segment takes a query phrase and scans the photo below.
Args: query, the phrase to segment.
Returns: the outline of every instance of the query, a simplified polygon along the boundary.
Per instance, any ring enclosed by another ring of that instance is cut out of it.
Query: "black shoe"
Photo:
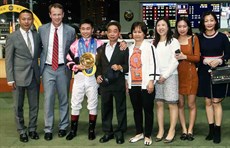
[[[22,134],[20,134],[20,141],[23,142],[28,142],[28,137],[26,133]]]
[[[183,133],[180,137],[181,140],[187,140],[188,136],[186,133]]]
[[[207,141],[213,140],[213,134],[210,134],[210,133],[206,136],[205,140],[209,140]]]
[[[215,126],[214,129],[213,142],[217,144],[221,142],[221,127],[219,126]]]
[[[90,140],[94,140],[96,138],[95,133],[95,131],[94,130],[90,130],[89,128],[88,135],[88,139]]]
[[[100,138],[99,142],[102,143],[108,142],[109,140],[114,138],[114,135],[112,134],[108,135],[110,134],[105,134],[104,136]]]
[[[76,136],[76,132],[72,130],[71,130],[67,136],[66,135],[66,140],[71,140]]]
[[[124,142],[124,138],[123,134],[120,136],[116,136],[116,143],[119,144],[123,144]]]
[[[58,135],[58,137],[65,137],[66,135],[66,130],[59,130]]]
[[[159,142],[163,140],[163,136],[160,138],[156,137],[155,140],[155,142]]]
[[[48,141],[52,140],[53,136],[52,137],[52,133],[45,133],[44,138],[44,139]]]
[[[187,136],[187,140],[189,141],[193,141],[194,139],[194,135],[191,133],[190,132]]]
[[[212,140],[213,140],[214,130],[214,123],[210,124],[209,125],[209,132],[205,139],[205,140],[209,140],[207,141]]]
[[[29,136],[31,139],[35,139],[35,140],[39,139],[39,136],[37,132],[35,131],[31,131],[33,132],[29,132]]]

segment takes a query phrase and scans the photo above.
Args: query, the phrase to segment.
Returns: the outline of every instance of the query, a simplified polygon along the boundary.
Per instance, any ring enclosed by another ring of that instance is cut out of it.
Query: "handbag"
[[[219,84],[226,83],[230,83],[230,65],[226,66],[220,67],[217,67],[210,70],[212,84]]]

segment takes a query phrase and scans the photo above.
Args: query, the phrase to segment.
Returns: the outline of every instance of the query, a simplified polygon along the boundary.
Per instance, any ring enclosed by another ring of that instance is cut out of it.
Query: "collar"
[[[21,33],[24,34],[26,34],[28,32],[24,30],[20,27],[21,28],[19,28]],[[29,34],[31,31],[32,30],[28,30]]]
[[[117,41],[115,44],[114,43],[112,47],[110,44],[110,40],[106,45],[106,47],[110,47],[115,48],[117,44]]]
[[[85,40],[90,41],[91,40],[91,36],[90,38],[83,38],[84,41],[87,41]]]
[[[51,23],[51,30],[55,30],[56,27]],[[59,30],[63,28],[63,23],[61,23],[61,25],[57,27],[58,29]]]

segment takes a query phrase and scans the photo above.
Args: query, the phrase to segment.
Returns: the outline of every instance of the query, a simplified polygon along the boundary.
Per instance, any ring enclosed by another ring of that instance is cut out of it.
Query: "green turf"
[[[86,108],[86,98],[83,104],[83,108],[80,115],[78,132],[77,136],[72,141],[68,141],[64,138],[59,138],[57,135],[57,124],[59,119],[58,112],[58,101],[56,98],[55,117],[55,122],[53,136],[53,140],[49,141],[44,140],[44,134],[43,129],[44,125],[43,118],[44,111],[43,110],[43,102],[44,98],[42,93],[40,96],[40,106],[38,122],[38,128],[37,130],[40,136],[40,140],[31,140],[30,138],[28,143],[23,143],[19,141],[19,136],[17,132],[14,120],[13,108],[13,102],[11,93],[0,93],[0,147],[9,147],[14,148],[19,147],[27,147],[29,148],[34,147],[38,148],[55,147],[65,148],[86,147],[92,147],[90,146],[99,147],[145,147],[142,140],[136,143],[129,143],[128,141],[130,137],[134,136],[135,132],[132,112],[133,110],[128,97],[127,98],[127,104],[128,128],[125,134],[125,143],[121,145],[117,145],[115,139],[103,144],[99,143],[99,139],[103,134],[101,127],[100,97],[99,99],[98,118],[96,128],[96,132],[97,136],[95,140],[89,141],[87,137],[88,121],[88,112]],[[211,141],[206,141],[205,137],[208,131],[208,126],[205,113],[204,100],[201,98],[197,98],[197,106],[198,110],[197,114],[197,118],[194,130],[195,140],[191,142],[192,141],[182,141],[179,139],[181,132],[180,125],[178,121],[177,127],[176,138],[174,142],[169,144],[166,144],[162,142],[157,143],[153,141],[152,147],[162,147],[166,148],[175,147],[200,147],[204,148],[217,147],[230,147],[230,98],[226,98],[223,102],[223,109],[224,111],[222,129],[222,142],[219,144],[215,144]],[[167,131],[169,127],[169,114],[167,106],[165,108],[165,131]],[[26,98],[25,101],[24,112],[25,118],[25,122],[28,123],[28,103]],[[156,117],[154,123],[153,136],[152,134],[153,140],[156,135],[157,130]],[[115,127],[117,122],[116,120],[115,111],[114,113],[114,119],[113,121]],[[188,114],[188,110],[186,106],[186,114]]]

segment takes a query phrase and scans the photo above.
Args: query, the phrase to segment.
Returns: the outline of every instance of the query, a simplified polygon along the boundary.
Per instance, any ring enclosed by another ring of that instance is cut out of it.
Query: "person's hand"
[[[86,69],[85,66],[84,66],[80,64],[81,65],[77,65],[77,68],[80,70],[85,70]]]
[[[149,81],[149,82],[147,86],[147,90],[150,95],[153,91],[154,89],[153,81]]]
[[[175,54],[175,58],[178,60],[182,60],[187,59],[187,56],[185,55],[181,52],[182,53]]]
[[[208,63],[209,66],[213,68],[217,67],[220,63],[220,60],[218,59],[216,59]]]
[[[115,71],[121,70],[122,68],[122,66],[120,65],[114,64],[111,66],[111,70],[112,69]]]
[[[96,80],[98,84],[102,83],[103,79],[101,75],[99,75]]]
[[[8,84],[8,86],[10,86],[13,90],[16,89],[16,85],[15,82],[11,82],[6,84]]]
[[[161,75],[158,81],[159,84],[163,84],[166,79],[163,77]]]
[[[124,40],[120,42],[120,50],[126,50],[127,46],[127,42],[125,42]]]

